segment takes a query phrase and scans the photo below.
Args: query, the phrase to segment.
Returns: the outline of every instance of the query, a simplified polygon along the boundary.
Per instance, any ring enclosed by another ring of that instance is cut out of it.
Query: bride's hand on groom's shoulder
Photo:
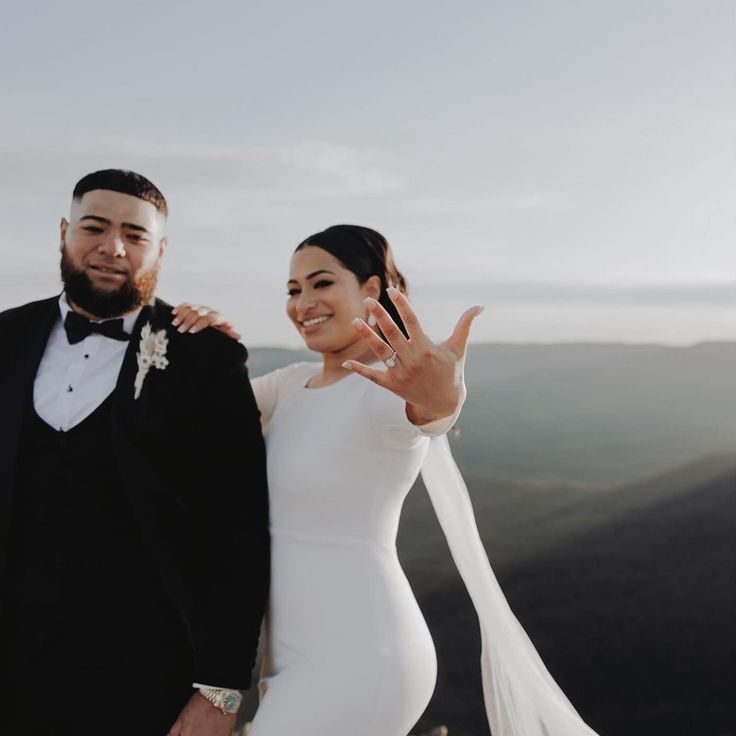
[[[187,303],[182,303],[173,309],[173,315],[172,324],[182,333],[196,333],[208,327],[214,327],[235,340],[239,340],[241,336],[236,330],[233,324],[229,321],[219,312],[203,305],[194,305]]]
[[[366,304],[382,333],[383,339],[362,320],[355,320],[354,324],[362,338],[380,360],[390,366],[385,370],[375,369],[352,360],[344,362],[344,366],[403,398],[407,403],[407,414],[414,424],[422,424],[452,415],[461,401],[464,363],[472,322],[484,309],[478,305],[463,312],[450,338],[440,343],[435,343],[425,334],[418,318],[405,295],[397,289],[391,288],[387,291],[404,324],[408,336],[407,338],[381,304],[373,298],[366,299]]]

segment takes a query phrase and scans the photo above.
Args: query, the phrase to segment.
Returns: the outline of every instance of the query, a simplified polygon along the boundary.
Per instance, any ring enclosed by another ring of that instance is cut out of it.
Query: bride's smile
[[[302,328],[302,331],[306,333],[314,332],[316,328],[319,328],[329,321],[332,317],[332,315],[322,315],[324,316],[315,317],[304,320],[300,323]]]
[[[322,248],[308,245],[296,251],[292,257],[288,283],[287,314],[310,350],[331,356],[337,374],[343,374],[345,370],[339,367],[342,362],[349,359],[362,359],[366,353],[366,347],[353,323],[355,319],[368,319],[368,312],[364,300],[368,297],[378,297],[380,292],[380,280],[376,277],[370,278],[361,284],[355,273],[347,268],[334,256]]]

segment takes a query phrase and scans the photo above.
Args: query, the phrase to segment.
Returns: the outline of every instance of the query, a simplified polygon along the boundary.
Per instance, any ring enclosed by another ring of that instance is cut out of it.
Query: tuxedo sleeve
[[[195,681],[235,689],[250,687],[252,670],[255,663],[261,623],[268,597],[270,556],[265,451],[258,411],[246,368],[247,352],[242,345],[211,331],[206,331],[214,344],[204,346],[202,373],[197,383],[199,393],[197,441],[191,449],[197,457],[188,461],[194,501],[194,543],[197,547],[192,594],[192,631]]]

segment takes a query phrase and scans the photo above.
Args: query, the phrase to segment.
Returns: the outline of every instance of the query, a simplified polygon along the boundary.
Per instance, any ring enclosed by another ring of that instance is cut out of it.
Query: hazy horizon
[[[736,337],[736,5],[726,0],[644,0],[638,3],[528,0],[514,4],[476,0],[451,7],[437,0],[361,5],[336,2],[266,4],[128,1],[100,25],[99,6],[87,0],[39,6],[8,0],[0,69],[4,113],[0,121],[1,309],[58,292],[58,221],[68,212],[71,189],[80,176],[98,168],[129,167],[151,178],[170,200],[170,248],[164,261],[159,294],[170,301],[193,301],[217,307],[235,321],[248,345],[297,347],[299,339],[283,313],[289,254],[304,237],[338,221],[371,225],[389,237],[429,334],[445,338],[465,307],[481,302],[487,309],[475,326],[472,340],[523,343],[593,341],[682,345]]]

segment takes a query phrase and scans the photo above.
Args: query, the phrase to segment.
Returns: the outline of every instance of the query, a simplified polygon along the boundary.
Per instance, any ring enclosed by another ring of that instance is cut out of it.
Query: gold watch
[[[242,702],[242,694],[236,690],[200,687],[199,691],[201,695],[215,706],[225,715],[229,715],[236,714]]]

